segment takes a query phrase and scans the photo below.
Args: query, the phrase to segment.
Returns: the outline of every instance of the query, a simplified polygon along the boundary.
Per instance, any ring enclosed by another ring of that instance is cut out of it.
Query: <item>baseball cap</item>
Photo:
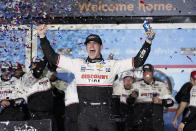
[[[143,71],[152,71],[150,72],[154,71],[154,67],[150,64],[147,64],[143,65]]]
[[[84,42],[85,46],[89,41],[94,41],[100,44],[101,45],[102,45],[102,41],[100,37],[98,35],[94,34],[90,34],[86,39],[85,44]]]
[[[191,77],[192,79],[196,80],[196,71],[192,71],[191,73]]]
[[[130,77],[134,78],[134,73],[131,71],[125,71],[127,72],[123,72],[121,78],[124,79],[126,77]]]
[[[41,57],[36,56],[34,57],[33,57],[31,62],[34,63],[40,63],[38,62],[43,61],[43,59],[39,58]]]
[[[29,68],[33,68],[32,67],[33,62],[34,64],[41,63],[39,62],[43,61],[43,59],[37,56],[35,56],[31,59],[31,63],[29,67]]]

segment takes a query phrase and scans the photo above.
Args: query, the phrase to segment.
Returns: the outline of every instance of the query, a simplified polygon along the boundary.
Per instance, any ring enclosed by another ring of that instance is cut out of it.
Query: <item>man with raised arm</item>
[[[97,34],[92,34],[87,37],[85,43],[86,49],[88,56],[86,60],[82,59],[74,59],[57,54],[52,48],[45,34],[47,30],[47,25],[38,25],[38,33],[40,37],[41,47],[45,56],[46,56],[49,62],[50,63],[59,67],[57,68],[62,68],[71,72],[75,75],[76,82],[78,94],[80,105],[80,113],[78,117],[78,123],[79,131],[95,131],[93,130],[102,131],[116,131],[115,121],[111,117],[111,109],[110,107],[112,95],[112,87],[116,74],[125,71],[142,66],[146,60],[150,52],[152,40],[147,39],[138,53],[135,57],[127,59],[121,60],[104,60],[101,54],[101,50],[103,46],[101,38]],[[151,30],[145,34],[155,35]]]

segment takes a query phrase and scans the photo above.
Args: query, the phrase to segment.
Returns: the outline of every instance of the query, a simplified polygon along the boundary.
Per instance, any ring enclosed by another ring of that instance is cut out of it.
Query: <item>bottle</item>
[[[143,25],[145,32],[149,32],[150,30],[150,25],[148,21],[144,21]]]
[[[153,40],[155,36],[155,35],[156,34],[150,32],[151,27],[150,28],[150,23],[148,21],[144,21],[143,26],[143,27],[145,31],[145,32],[149,32],[151,33],[148,33],[147,39],[149,40]]]

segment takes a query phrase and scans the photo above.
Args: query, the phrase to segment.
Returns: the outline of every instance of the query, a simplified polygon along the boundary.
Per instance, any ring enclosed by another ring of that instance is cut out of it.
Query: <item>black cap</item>
[[[89,35],[86,39],[85,44],[84,42],[85,46],[89,41],[94,41],[100,44],[101,45],[102,45],[102,41],[100,37],[99,36],[95,34],[93,34]]]
[[[143,65],[143,71],[149,71],[153,72],[154,71],[154,67],[150,64],[147,64]]]

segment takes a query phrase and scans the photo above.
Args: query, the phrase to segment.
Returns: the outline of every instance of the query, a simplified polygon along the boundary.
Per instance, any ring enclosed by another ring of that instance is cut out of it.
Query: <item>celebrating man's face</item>
[[[103,46],[98,43],[94,41],[90,41],[86,44],[86,48],[89,58],[93,59],[98,58],[100,58],[100,52],[103,47]]]

